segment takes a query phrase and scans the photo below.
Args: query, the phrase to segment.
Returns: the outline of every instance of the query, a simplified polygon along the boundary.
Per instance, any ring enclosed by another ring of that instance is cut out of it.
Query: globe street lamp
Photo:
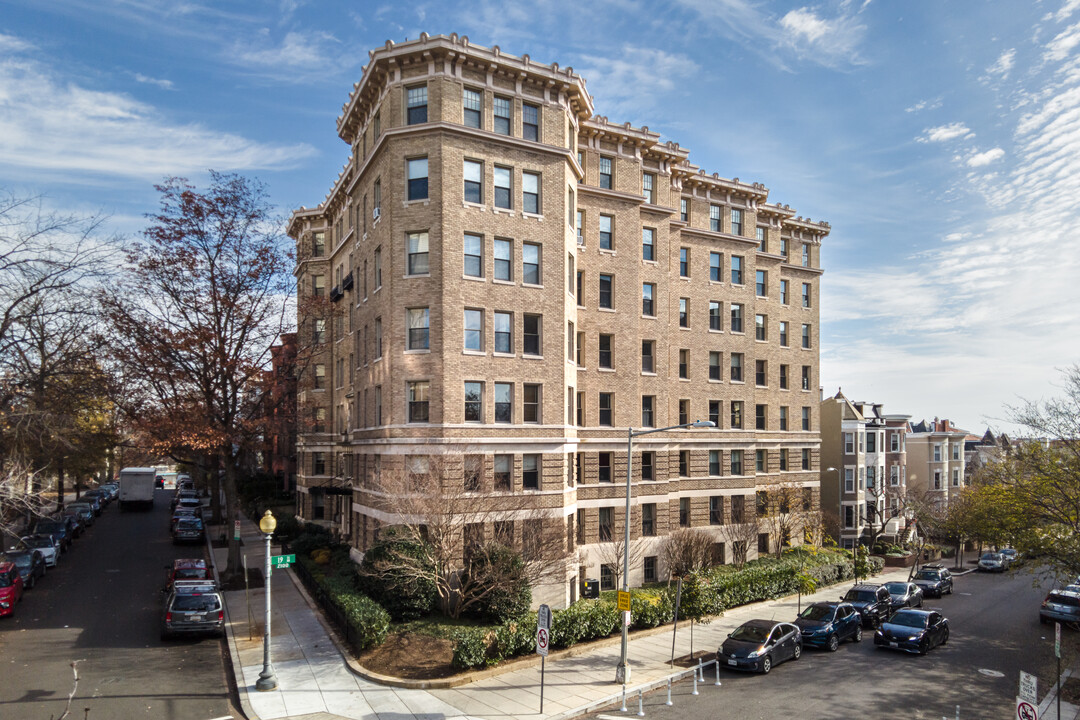
[[[265,617],[263,659],[263,668],[255,685],[256,689],[260,691],[268,691],[276,689],[278,684],[271,662],[271,653],[270,649],[271,631],[271,538],[276,526],[276,520],[268,508],[259,522],[259,527],[265,536]]]
[[[625,532],[623,552],[624,560],[622,592],[629,592],[628,584],[630,539],[630,516],[633,438],[640,436],[677,429],[690,428],[706,428],[717,427],[712,421],[695,421],[695,422],[655,429],[636,431],[628,427],[627,444],[627,462],[625,502]],[[630,668],[627,661],[628,639],[628,624],[624,614],[622,624],[621,658],[616,671],[616,683],[627,684],[630,679]]]
[[[827,467],[824,472],[834,472],[837,474],[838,488],[838,503],[839,519],[838,536],[842,546],[843,537],[842,539],[844,518],[843,509],[843,483],[840,471],[834,467]],[[853,555],[853,567],[855,584],[858,584],[859,577],[858,572],[858,551],[859,547],[858,536],[853,541],[853,545],[852,549]]]

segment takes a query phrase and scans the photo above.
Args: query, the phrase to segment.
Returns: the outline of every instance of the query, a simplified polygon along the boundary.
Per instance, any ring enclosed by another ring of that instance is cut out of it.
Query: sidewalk
[[[280,685],[275,691],[259,692],[254,686],[262,667],[262,622],[265,598],[262,588],[250,592],[253,638],[249,640],[248,611],[244,591],[225,592],[229,648],[242,707],[249,720],[313,716],[319,720],[380,718],[442,720],[531,718],[535,720],[569,718],[603,707],[622,690],[613,681],[620,654],[620,643],[609,643],[573,655],[550,658],[546,665],[543,715],[539,714],[540,668],[532,663],[500,674],[479,677],[476,681],[452,688],[422,690],[383,686],[356,674],[292,571],[277,571],[272,578],[271,660]],[[664,683],[671,673],[672,634],[669,626],[665,632],[631,638],[628,655],[632,671],[627,697],[636,696],[638,686]],[[798,598],[793,597],[736,608],[708,625],[694,625],[693,650],[714,652],[731,630],[752,617],[795,618]],[[256,525],[244,518],[241,535],[249,567],[263,567],[264,541]],[[680,622],[675,657],[690,654],[690,627]],[[803,598],[803,603],[836,599],[842,589],[834,586]],[[904,567],[873,577],[875,582],[906,579],[908,570]],[[224,567],[227,548],[212,549],[216,567]],[[706,673],[706,685],[712,685],[713,673]],[[1073,716],[1063,712],[1063,720],[1073,720]]]

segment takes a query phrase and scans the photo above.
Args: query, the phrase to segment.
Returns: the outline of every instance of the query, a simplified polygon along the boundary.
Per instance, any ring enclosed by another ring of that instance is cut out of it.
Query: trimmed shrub
[[[466,628],[456,631],[453,637],[452,666],[457,668],[466,669],[487,665],[487,644],[486,640],[487,632],[478,628]]]
[[[478,619],[495,623],[504,623],[527,614],[532,603],[531,588],[525,573],[525,566],[520,554],[512,548],[494,543],[489,545],[473,561],[470,571],[478,576],[498,578],[499,584],[491,590],[468,610],[468,615]]]
[[[530,653],[535,651],[537,615],[534,611],[518,619],[509,621],[495,630],[492,652],[496,659],[500,660]]]
[[[331,536],[328,530],[317,525],[311,524],[306,524],[303,530],[290,544],[290,548],[292,552],[298,555],[309,556],[312,551],[322,548],[328,548],[333,544]]]
[[[392,567],[394,555],[402,555],[421,560],[425,555],[423,547],[416,541],[391,536],[369,549],[365,554],[359,569],[359,588],[386,609],[397,623],[412,620],[428,615],[437,598],[437,587],[430,577],[421,577]]]
[[[655,627],[664,623],[671,622],[674,616],[674,595],[666,591],[655,591],[651,592],[635,591],[631,597],[631,615],[633,628],[638,629]]]
[[[390,624],[390,615],[374,601],[356,590],[354,581],[335,576],[322,579],[320,584],[326,592],[330,601],[341,611],[349,625],[353,628],[355,639],[358,649],[363,650],[380,645],[384,642],[389,632]]]

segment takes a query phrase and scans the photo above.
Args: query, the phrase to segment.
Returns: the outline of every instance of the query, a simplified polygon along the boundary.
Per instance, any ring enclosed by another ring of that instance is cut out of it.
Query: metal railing
[[[354,654],[359,654],[362,650],[359,630],[352,625],[344,614],[310,572],[302,563],[295,563],[291,567],[310,595],[318,604],[324,615],[334,626],[350,647]]]

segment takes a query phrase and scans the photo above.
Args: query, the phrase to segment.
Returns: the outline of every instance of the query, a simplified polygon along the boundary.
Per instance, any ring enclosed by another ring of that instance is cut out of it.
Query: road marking
[[[972,594],[973,593],[964,592],[960,592],[956,594],[958,594],[964,596],[971,596]]]
[[[980,668],[978,672],[988,677],[997,678],[1001,678],[1006,675],[1002,672],[990,669]]]
[[[119,569],[106,569],[105,573],[118,573],[122,571]]]
[[[234,720],[233,716],[229,715],[225,715],[227,716],[222,716],[217,718],[213,718],[209,720]]]

